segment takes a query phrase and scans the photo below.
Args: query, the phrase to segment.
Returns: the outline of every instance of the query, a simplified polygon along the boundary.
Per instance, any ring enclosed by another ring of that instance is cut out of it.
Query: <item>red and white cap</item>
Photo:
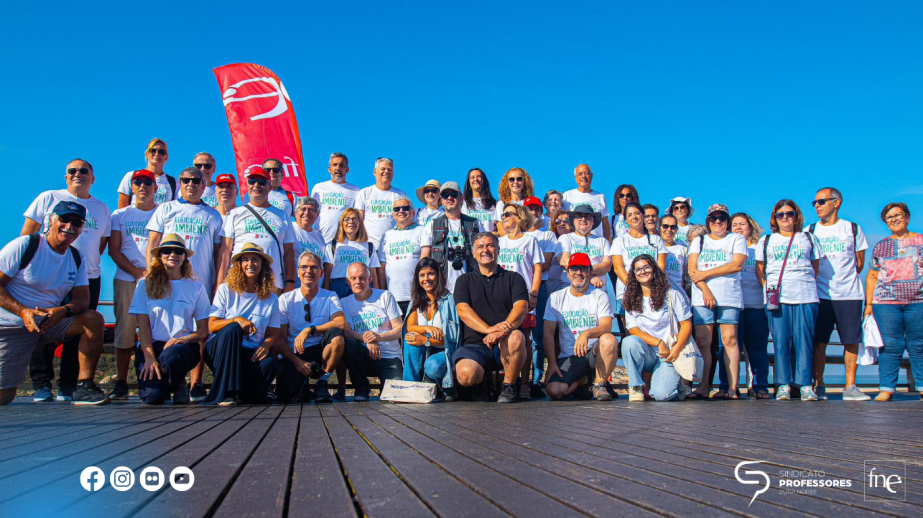
[[[230,174],[221,174],[216,177],[215,184],[230,183],[236,185],[237,182],[234,176]]]
[[[270,176],[266,171],[261,168],[254,168],[249,171],[246,175],[247,179],[254,178],[261,178],[267,180],[271,180]]]
[[[153,172],[145,169],[135,171],[132,175],[132,180],[139,179],[148,179],[156,182],[156,178]]]
[[[575,267],[585,267],[592,268],[592,264],[590,259],[588,255],[584,253],[575,253],[570,255],[568,264],[568,268]]]

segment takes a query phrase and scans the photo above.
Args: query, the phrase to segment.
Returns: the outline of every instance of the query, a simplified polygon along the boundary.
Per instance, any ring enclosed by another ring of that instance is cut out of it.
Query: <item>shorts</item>
[[[465,344],[458,348],[453,355],[452,360],[453,365],[464,359],[475,361],[479,365],[487,372],[502,369],[501,354],[499,344],[495,345],[492,349],[482,344]]]
[[[0,389],[14,388],[26,381],[28,367],[34,350],[39,344],[62,342],[65,338],[66,333],[78,316],[64,318],[55,326],[43,334],[29,332],[24,325],[16,326],[0,325]]]
[[[128,281],[117,279],[113,279],[113,305],[115,320],[114,346],[119,349],[129,349],[134,348],[136,340],[137,321],[134,315],[129,314],[129,310],[133,297],[136,285],[136,281]]]
[[[556,374],[550,378],[549,383],[563,383],[569,385],[578,381],[585,376],[590,376],[593,371],[593,367],[590,361],[590,353],[586,356],[569,356],[557,359],[557,365],[562,374],[560,377]]]
[[[836,300],[820,299],[815,328],[815,343],[829,343],[835,325],[841,344],[856,344],[861,343],[863,338],[861,325],[863,316],[863,300]]]
[[[734,307],[717,305],[714,310],[708,308],[704,306],[693,306],[692,310],[693,316],[693,321],[694,325],[707,325],[716,323],[716,318],[718,324],[738,324],[741,309]]]

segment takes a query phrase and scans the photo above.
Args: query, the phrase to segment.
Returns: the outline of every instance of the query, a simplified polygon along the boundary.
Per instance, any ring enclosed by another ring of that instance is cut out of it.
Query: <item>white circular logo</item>
[[[134,485],[135,479],[133,471],[127,467],[121,466],[112,470],[110,474],[110,485],[115,489],[119,491],[127,491]]]
[[[105,482],[105,476],[103,472],[100,468],[91,465],[83,470],[80,475],[80,483],[83,488],[88,491],[93,492],[100,490],[103,486]]]
[[[195,478],[191,469],[187,467],[181,466],[173,469],[170,476],[170,483],[173,488],[178,491],[187,491],[193,486]]]
[[[139,476],[139,482],[143,489],[154,492],[159,490],[165,485],[165,476],[162,470],[154,466],[149,466],[143,470]]]

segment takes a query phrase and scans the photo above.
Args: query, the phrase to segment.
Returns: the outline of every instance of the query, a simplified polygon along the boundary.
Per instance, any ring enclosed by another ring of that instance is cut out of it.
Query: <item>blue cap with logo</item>
[[[78,203],[70,201],[59,201],[52,210],[52,213],[59,216],[68,215],[75,215],[85,220],[87,211],[85,207]]]

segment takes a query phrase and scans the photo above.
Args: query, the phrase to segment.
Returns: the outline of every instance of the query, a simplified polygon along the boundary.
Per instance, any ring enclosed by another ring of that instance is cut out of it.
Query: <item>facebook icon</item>
[[[92,466],[84,469],[81,473],[80,478],[80,482],[83,488],[88,491],[93,492],[100,490],[105,482],[105,477],[102,470],[97,467]]]

